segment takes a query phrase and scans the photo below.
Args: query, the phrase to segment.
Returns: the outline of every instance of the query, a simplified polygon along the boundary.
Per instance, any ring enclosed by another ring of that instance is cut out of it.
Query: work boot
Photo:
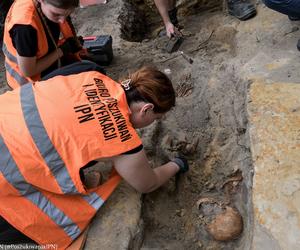
[[[289,20],[292,21],[299,21],[300,19],[300,17],[296,16],[288,16]]]
[[[248,0],[228,0],[228,11],[230,15],[234,16],[240,20],[244,21],[247,20],[256,15],[256,9],[254,5]]]

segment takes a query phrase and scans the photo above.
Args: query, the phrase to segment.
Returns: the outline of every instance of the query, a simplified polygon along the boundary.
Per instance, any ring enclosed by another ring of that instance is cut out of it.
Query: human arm
[[[24,76],[29,77],[31,77],[40,73],[48,68],[55,62],[60,58],[61,58],[63,54],[62,50],[59,47],[58,49],[53,51],[45,56],[39,59],[36,58],[36,56],[32,57],[24,57],[17,54],[17,59],[18,65],[20,69]]]
[[[38,52],[38,44],[39,42],[36,29],[30,25],[21,25],[17,24],[10,30],[10,34],[13,44],[17,51],[16,59],[19,67],[23,75],[27,77],[31,77],[35,75],[39,74],[44,71],[51,67],[54,63],[64,55],[74,54],[83,48],[78,42],[76,38],[70,37],[62,44],[57,48],[51,43],[49,47],[50,52],[41,58],[37,58],[36,56]],[[59,35],[59,31],[56,26],[49,23],[50,27],[52,27],[53,33],[57,33],[55,37]]]
[[[106,74],[105,70],[100,66],[93,62],[85,60],[83,60],[65,66],[57,69],[53,71],[45,76],[42,77],[42,80],[47,80],[51,78],[59,75],[66,76],[74,74],[78,74],[84,72],[93,71],[97,71],[102,74]]]
[[[61,57],[63,53],[62,53],[61,49],[52,51],[50,53],[39,59],[38,60],[36,56],[38,52],[38,43],[39,43],[38,39],[37,30],[33,26],[29,25],[15,24],[9,32],[12,40],[13,45],[17,52],[16,54],[16,58],[19,68],[23,75],[27,77],[31,77],[40,73],[51,66],[51,65]]]
[[[148,193],[155,190],[166,182],[180,170],[180,167],[176,163],[171,161],[161,166],[152,169],[149,163],[146,155],[144,149],[134,154],[115,156],[112,160],[116,170],[130,185],[138,191],[144,193]]]
[[[167,35],[169,37],[171,37],[173,35],[181,35],[181,34],[177,28],[174,25],[171,20],[169,15],[169,11],[174,8],[175,8],[175,3],[174,5],[175,0],[154,0],[156,6],[162,18],[166,29]]]
[[[67,39],[66,38],[65,42],[56,49],[43,57],[39,59],[36,59],[36,57],[23,57],[17,56],[18,60],[18,64],[20,68],[25,76],[32,76],[36,74],[38,74],[50,67],[54,62],[64,55],[65,56],[79,52],[82,48],[81,44],[77,40],[77,38],[71,37]],[[26,75],[26,73],[30,73],[32,75]]]

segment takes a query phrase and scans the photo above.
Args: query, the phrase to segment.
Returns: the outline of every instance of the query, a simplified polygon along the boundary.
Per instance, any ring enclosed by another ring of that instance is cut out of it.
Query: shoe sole
[[[233,15],[235,14],[231,11],[227,12],[231,15],[239,19],[240,20],[244,21],[249,19],[257,14],[257,13],[255,8],[251,8],[253,9],[249,9],[243,16],[239,16]]]

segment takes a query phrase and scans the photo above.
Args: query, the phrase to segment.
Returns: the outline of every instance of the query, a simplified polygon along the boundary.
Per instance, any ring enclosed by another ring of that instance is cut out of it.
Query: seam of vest
[[[1,172],[8,183],[14,187],[21,195],[35,205],[45,214],[58,226],[72,239],[76,239],[81,232],[80,228],[62,211],[57,207],[45,196],[37,189],[26,181],[9,151],[6,145],[3,140],[2,136],[0,134],[0,148],[2,153],[0,159],[0,168]]]

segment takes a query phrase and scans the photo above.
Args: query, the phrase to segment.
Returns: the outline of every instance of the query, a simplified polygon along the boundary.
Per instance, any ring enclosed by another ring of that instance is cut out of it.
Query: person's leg
[[[3,245],[10,244],[16,244],[29,243],[36,244],[36,243],[25,235],[20,232],[12,226],[4,219],[0,216],[0,244],[5,244]]]
[[[42,78],[42,80],[46,80],[56,76],[59,75],[65,76],[73,74],[76,74],[89,71],[97,71],[103,74],[106,74],[105,70],[102,67],[95,63],[90,61],[84,60],[82,60],[82,61],[71,64],[55,70]]]
[[[228,12],[231,15],[243,21],[247,20],[255,16],[256,14],[256,10],[255,5],[251,2],[254,0],[227,0]]]
[[[268,7],[283,14],[287,15],[292,18],[294,17],[300,19],[300,1],[298,0],[263,0],[264,4]]]

